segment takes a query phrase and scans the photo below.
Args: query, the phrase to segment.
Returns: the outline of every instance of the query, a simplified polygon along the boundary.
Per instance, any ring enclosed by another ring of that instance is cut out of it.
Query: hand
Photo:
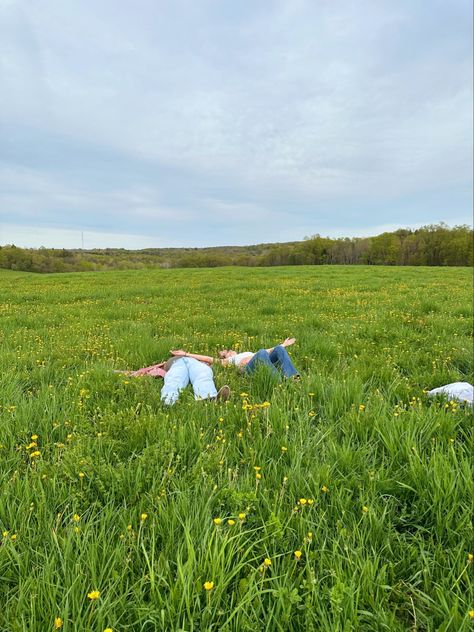
[[[183,350],[171,350],[170,353],[174,356],[182,357],[186,355],[188,353]]]
[[[281,346],[286,347],[291,345],[295,343],[296,341],[296,339],[294,338],[286,338],[282,344]]]

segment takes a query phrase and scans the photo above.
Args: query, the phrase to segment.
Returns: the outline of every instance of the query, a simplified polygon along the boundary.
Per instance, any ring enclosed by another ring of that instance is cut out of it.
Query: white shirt
[[[227,358],[228,363],[233,365],[238,366],[242,363],[242,360],[249,358],[250,358],[254,355],[256,355],[252,352],[242,352],[240,353],[235,355]]]
[[[466,382],[455,382],[444,386],[433,389],[428,392],[428,396],[434,396],[438,394],[446,395],[449,398],[472,405],[474,402],[474,387],[470,384]]]

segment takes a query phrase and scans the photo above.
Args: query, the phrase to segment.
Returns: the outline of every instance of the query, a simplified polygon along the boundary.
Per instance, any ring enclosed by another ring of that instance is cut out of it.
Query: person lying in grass
[[[227,401],[230,396],[230,389],[226,384],[217,391],[214,381],[212,368],[208,364],[191,357],[178,357],[174,356],[164,362],[134,371],[115,371],[134,377],[146,376],[163,377],[164,383],[161,393],[161,399],[165,405],[173,405],[178,399],[181,391],[185,389],[187,385],[191,382],[196,400],[205,399],[220,401]]]
[[[223,365],[234,365],[240,368],[248,374],[253,373],[258,366],[267,366],[270,371],[277,376],[279,368],[285,378],[298,378],[299,374],[292,362],[285,348],[295,343],[295,338],[286,338],[282,343],[274,347],[267,349],[261,349],[256,352],[244,352],[238,353],[234,350],[227,349],[219,352],[219,358],[197,354],[189,353],[183,350],[171,350],[172,355],[176,357],[190,357],[210,365],[214,363],[219,363]]]

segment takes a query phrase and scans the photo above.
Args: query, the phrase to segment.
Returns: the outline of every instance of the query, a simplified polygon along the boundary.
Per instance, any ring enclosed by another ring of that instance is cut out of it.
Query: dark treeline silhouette
[[[9,245],[0,247],[0,268],[44,273],[57,272],[132,269],[195,267],[307,265],[342,264],[436,266],[470,266],[474,265],[473,230],[467,225],[450,227],[442,223],[435,225],[428,225],[415,230],[401,229],[366,238],[332,238],[315,235],[300,242],[204,248],[174,248],[137,250],[115,249],[76,250],[56,249],[24,249]]]

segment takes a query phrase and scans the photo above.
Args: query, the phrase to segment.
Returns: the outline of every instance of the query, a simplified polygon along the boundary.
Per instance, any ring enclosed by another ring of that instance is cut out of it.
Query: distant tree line
[[[341,264],[436,266],[474,266],[473,231],[468,225],[450,227],[442,223],[435,225],[428,225],[415,230],[403,229],[365,238],[342,238],[334,239],[317,235],[307,238],[303,241],[278,244],[262,244],[242,247],[174,248],[136,250],[116,249],[74,250],[41,248],[37,249],[25,249],[10,245],[0,247],[0,268],[44,273],[78,271],[96,271],[100,270],[198,267],[308,265]]]

